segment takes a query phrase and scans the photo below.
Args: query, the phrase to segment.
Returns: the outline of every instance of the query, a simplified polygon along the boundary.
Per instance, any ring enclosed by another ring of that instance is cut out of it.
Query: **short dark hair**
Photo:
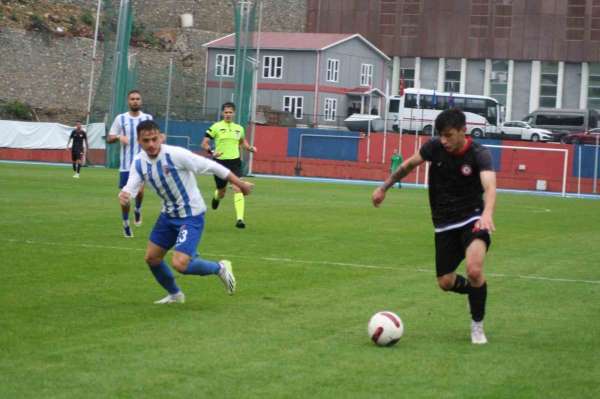
[[[234,103],[232,102],[225,102],[221,107],[221,111],[224,111],[226,107],[227,108],[232,108],[235,112],[236,108],[236,107]]]
[[[441,132],[449,128],[454,128],[458,130],[463,129],[466,125],[466,119],[465,115],[462,110],[457,108],[453,108],[444,111],[439,114],[435,120],[435,127],[437,134],[441,134]]]
[[[130,91],[127,94],[127,98],[132,94],[136,93],[141,95],[140,91],[136,89],[134,89]]]
[[[160,129],[158,125],[152,120],[147,120],[140,122],[137,127],[137,132],[138,136],[141,135],[141,132],[148,131],[153,131],[155,130],[160,131]]]

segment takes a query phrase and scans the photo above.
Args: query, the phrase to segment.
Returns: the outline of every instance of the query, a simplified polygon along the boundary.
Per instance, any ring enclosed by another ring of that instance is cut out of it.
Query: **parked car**
[[[562,143],[583,144],[593,144],[600,143],[600,128],[596,128],[584,132],[572,133],[562,137],[561,140]]]
[[[568,109],[546,108],[541,108],[525,116],[522,120],[526,122],[531,126],[537,128],[546,129],[552,132],[554,141],[561,141],[562,137],[570,133],[579,132],[599,127],[598,123],[600,119],[600,114],[594,109]]]
[[[518,138],[523,140],[538,141],[550,141],[553,137],[551,131],[544,129],[531,127],[527,122],[519,121],[506,121],[501,124],[500,129],[502,136],[507,136],[513,138]]]

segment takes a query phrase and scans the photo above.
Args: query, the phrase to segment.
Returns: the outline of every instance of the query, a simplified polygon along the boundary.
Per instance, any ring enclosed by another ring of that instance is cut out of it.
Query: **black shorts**
[[[240,177],[241,175],[242,164],[240,158],[235,158],[237,159],[223,160],[215,159],[216,162],[224,166],[237,176]],[[227,180],[224,180],[215,175],[214,178],[217,189],[221,189],[227,186]]]
[[[82,160],[83,156],[83,152],[84,152],[82,148],[72,148],[71,154],[72,156],[72,161],[74,162],[80,160]]]
[[[462,227],[442,232],[435,233],[436,263],[436,273],[438,277],[455,271],[465,257],[467,247],[476,239],[480,239],[484,241],[488,250],[491,243],[491,238],[487,230],[483,230],[473,231],[474,225],[477,222],[475,221]]]

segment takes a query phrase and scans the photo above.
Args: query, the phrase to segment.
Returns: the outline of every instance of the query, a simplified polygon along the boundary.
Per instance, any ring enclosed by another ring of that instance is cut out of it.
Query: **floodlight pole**
[[[383,140],[382,159],[382,163],[385,163],[386,148],[387,140],[387,126],[389,103],[390,93],[389,80],[386,79],[385,95],[385,99],[384,122],[384,135]]]
[[[169,74],[168,78],[167,99],[166,104],[165,125],[165,134],[168,134],[169,117],[170,111],[171,92],[172,84],[173,61],[173,58],[171,55],[169,62]]]
[[[86,127],[88,126],[90,121],[91,107],[93,87],[96,57],[96,52],[98,36],[101,7],[102,0],[98,0],[97,5],[95,28],[92,53],[92,60],[90,78],[89,88],[88,95],[88,101],[86,117]]]
[[[129,0],[120,0],[119,13],[117,25],[116,40],[117,41],[113,58],[113,66],[111,78],[112,90],[110,113],[111,117],[114,117],[119,110],[115,110],[114,107],[116,102],[117,96],[122,93],[118,93],[117,87],[117,76],[121,59],[121,53],[124,49],[119,47],[119,42],[120,36],[125,27],[123,26],[125,23],[124,15],[129,3]]]
[[[598,158],[599,144],[600,134],[597,134],[595,140],[595,152],[594,163],[593,184],[593,194],[597,193],[597,188],[598,168]]]
[[[252,147],[254,146],[256,130],[256,118],[258,94],[258,73],[260,66],[260,50],[261,30],[262,18],[263,4],[261,0],[258,0],[259,11],[257,35],[256,50],[256,58],[253,64],[254,69],[253,90],[251,98],[252,100],[250,128],[251,126],[250,143]],[[250,151],[248,162],[248,175],[252,175],[252,170],[254,153]]]

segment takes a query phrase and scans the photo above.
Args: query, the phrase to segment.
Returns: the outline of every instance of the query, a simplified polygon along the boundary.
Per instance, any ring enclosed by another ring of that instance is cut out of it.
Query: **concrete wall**
[[[92,59],[92,40],[84,38],[55,38],[42,34],[4,27],[0,32],[0,47],[1,51],[0,72],[0,100],[17,100],[30,104],[35,108],[42,108],[51,113],[58,112],[68,115],[68,118],[84,118],[87,104],[89,81]],[[96,70],[100,70],[103,53],[101,47],[97,53]],[[96,74],[95,85],[98,84],[99,74]]]
[[[528,114],[529,108],[529,100],[531,73],[531,62],[522,61],[520,62],[514,61],[514,75],[512,109],[512,120],[522,120],[524,116]]]
[[[565,63],[565,69],[563,91],[563,97],[562,108],[572,108],[576,109],[579,108],[579,100],[581,88],[581,64]]]
[[[485,60],[468,60],[467,64],[466,81],[466,94],[483,94],[484,90],[484,78]]]

